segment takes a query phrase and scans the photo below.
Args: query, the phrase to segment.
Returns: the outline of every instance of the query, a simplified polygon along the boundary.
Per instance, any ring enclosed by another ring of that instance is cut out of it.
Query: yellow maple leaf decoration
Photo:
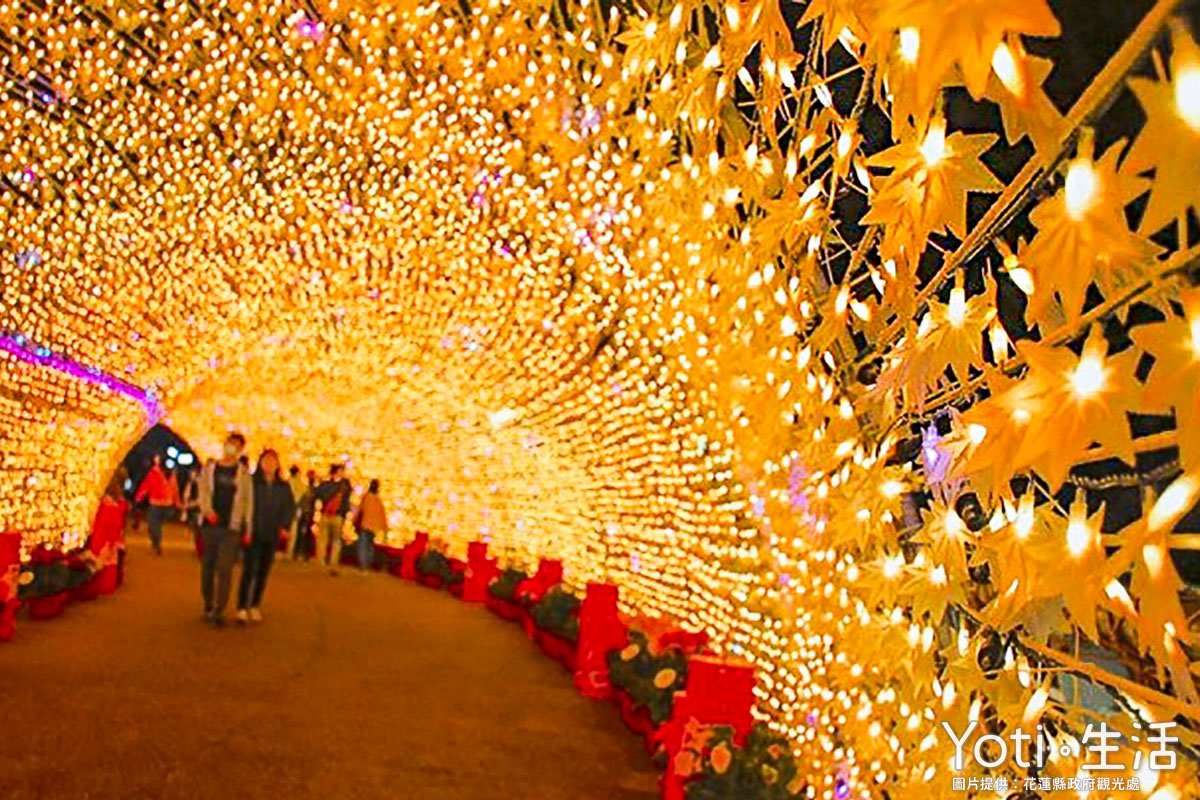
[[[1133,562],[1131,587],[1138,600],[1138,615],[1135,621],[1140,649],[1152,655],[1161,672],[1169,674],[1175,695],[1190,703],[1200,702],[1200,698],[1189,668],[1189,660],[1180,643],[1180,637],[1187,637],[1187,619],[1180,602],[1179,595],[1183,585],[1169,555],[1169,526],[1161,526],[1152,532],[1146,525],[1146,536],[1140,549],[1140,557]]]
[[[960,68],[967,87],[974,98],[981,97],[986,87],[996,49],[1008,33],[1038,36],[1057,36],[1060,32],[1059,23],[1045,0],[894,0],[883,5],[875,24],[876,35],[888,35],[897,30],[913,29],[918,32],[920,44],[916,54],[917,76],[915,87],[918,105],[923,106],[932,101],[953,66]]]
[[[1006,140],[1009,144],[1015,144],[1027,134],[1038,152],[1049,152],[1056,147],[1063,128],[1063,117],[1041,88],[1053,67],[1051,60],[1027,56],[1018,43],[1008,42],[1002,45],[1009,56],[1002,62],[1010,72],[1005,79],[993,72],[983,96],[996,102],[999,107]]]
[[[782,13],[779,0],[748,0],[744,2],[732,2],[725,5],[724,29],[721,41],[724,59],[729,72],[738,72],[747,57],[757,46],[760,50],[762,68],[759,77],[762,89],[761,110],[767,118],[773,116],[783,99],[782,70],[790,70],[799,64],[800,60],[794,49],[791,31]],[[773,128],[768,125],[768,136],[773,136]]]
[[[948,228],[959,236],[965,235],[968,192],[974,191],[1000,191],[1002,185],[978,157],[996,141],[996,135],[954,133],[947,136],[944,121],[939,118],[930,122],[923,134],[870,157],[866,162],[869,167],[892,169],[876,188],[871,210],[863,219],[864,224],[881,224],[885,226],[881,252],[887,258],[902,257],[906,253],[916,256],[923,250],[928,234]]]
[[[1112,147],[1095,163],[1084,157],[1070,163],[1064,188],[1032,210],[1030,220],[1039,232],[1023,252],[1021,260],[1032,274],[1035,290],[1030,298],[1029,313],[1034,320],[1044,321],[1056,293],[1068,320],[1076,319],[1082,312],[1088,288],[1094,281],[1104,295],[1135,281],[1144,274],[1159,248],[1143,237],[1129,230],[1124,213],[1124,206],[1145,188],[1147,181],[1118,173],[1116,166],[1119,147]]]
[[[801,27],[815,20],[821,20],[819,31],[822,51],[827,50],[837,42],[844,30],[856,39],[863,40],[869,35],[869,24],[876,14],[875,0],[811,0],[806,7],[804,15],[799,23]]]
[[[994,517],[988,531],[981,536],[976,561],[989,563],[991,582],[999,592],[986,606],[984,612],[989,624],[1000,630],[1006,630],[1024,622],[1027,614],[1039,611],[1040,604],[1060,594],[1062,582],[1056,571],[1046,568],[1060,562],[1062,547],[1058,543],[1061,533],[1052,514],[1046,512],[1050,505],[1036,506],[1034,494],[1028,493],[1013,501],[1004,500],[1005,517],[1002,521]]]
[[[964,290],[960,287],[952,290],[949,304],[943,304],[931,299],[928,314],[923,319],[915,335],[898,347],[880,377],[876,390],[881,392],[898,391],[905,404],[921,408],[928,392],[942,384],[948,366],[960,382],[968,379],[971,366],[981,366],[983,333],[995,316],[995,305],[987,295],[977,295],[966,301]]]
[[[953,509],[936,501],[928,511],[921,514],[924,526],[920,533],[920,540],[926,544],[932,557],[933,565],[942,567],[946,571],[943,576],[957,582],[967,577],[966,546],[975,543],[976,537],[969,530],[966,524]]]
[[[1160,81],[1137,77],[1128,79],[1129,86],[1146,112],[1146,122],[1133,144],[1123,167],[1136,172],[1154,169],[1155,179],[1141,226],[1143,230],[1152,233],[1184,216],[1188,209],[1200,205],[1200,158],[1195,157],[1200,150],[1200,49],[1187,33],[1177,26],[1172,35],[1171,81]]]
[[[1140,387],[1135,378],[1136,359],[1130,350],[1106,358],[1107,344],[1098,326],[1094,328],[1078,358],[1068,349],[1028,343],[1020,348],[1029,366],[1028,374],[1014,385],[963,413],[962,422],[945,442],[957,454],[950,469],[952,478],[979,476],[979,486],[993,492],[1018,472],[1032,468],[1055,488],[1061,484],[1071,466],[1079,462],[1094,443],[1106,444],[1112,452],[1130,462],[1133,458],[1133,444],[1125,412],[1136,408]]]
[[[1190,289],[1180,294],[1184,316],[1169,315],[1164,322],[1134,328],[1130,334],[1137,345],[1153,355],[1156,360],[1145,386],[1145,398],[1148,403],[1162,410],[1174,409],[1181,461],[1186,469],[1200,469],[1200,391],[1196,391],[1200,384],[1200,289]]]

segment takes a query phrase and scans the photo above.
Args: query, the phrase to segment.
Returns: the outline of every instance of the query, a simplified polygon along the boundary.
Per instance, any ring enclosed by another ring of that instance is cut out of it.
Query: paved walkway
[[[278,562],[264,602],[264,624],[215,630],[201,621],[198,564],[182,529],[170,530],[167,555],[152,557],[143,531],[132,541],[127,583],[115,596],[72,606],[56,621],[33,622],[21,614],[16,640],[0,647],[0,798],[227,798],[397,798],[401,800],[644,800],[655,797],[653,768],[612,707],[579,697],[561,666],[544,658],[514,627],[449,596],[382,575],[333,577],[321,569]]]

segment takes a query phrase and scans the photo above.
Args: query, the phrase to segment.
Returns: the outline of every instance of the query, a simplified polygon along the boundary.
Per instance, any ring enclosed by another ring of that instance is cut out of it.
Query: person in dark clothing
[[[297,507],[295,534],[292,549],[292,559],[308,561],[315,550],[312,540],[312,530],[315,513],[315,499],[316,479],[315,472],[309,470],[304,478],[300,478],[298,474],[291,484]]]
[[[201,586],[206,620],[219,628],[224,622],[224,613],[232,587],[232,573],[243,533],[251,531],[251,512],[253,505],[253,484],[248,472],[238,459],[245,445],[245,438],[239,433],[232,433],[226,438],[221,459],[206,465],[200,484],[200,502],[202,554]]]
[[[350,506],[352,488],[350,482],[345,478],[343,464],[333,464],[330,469],[330,477],[317,487],[315,495],[320,514],[320,529],[327,546],[326,563],[335,575],[340,550],[345,518]]]
[[[263,620],[260,608],[269,573],[273,564],[280,536],[288,531],[295,509],[295,503],[290,485],[283,478],[277,453],[271,449],[265,449],[261,455],[253,478],[253,508],[250,540],[244,552],[239,594],[237,618],[239,622]]]

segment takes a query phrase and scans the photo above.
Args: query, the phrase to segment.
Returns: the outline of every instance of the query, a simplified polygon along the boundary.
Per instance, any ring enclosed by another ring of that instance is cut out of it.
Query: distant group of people
[[[253,470],[249,466],[244,435],[231,432],[225,440],[221,457],[192,472],[181,495],[178,482],[156,457],[134,496],[135,502],[148,502],[147,521],[153,552],[162,555],[163,522],[178,516],[180,508],[198,540],[201,557],[201,588],[205,621],[221,627],[232,590],[232,572],[241,551],[242,561],[236,617],[239,622],[261,621],[263,596],[281,538],[290,542],[292,560],[310,560],[319,540],[324,542],[324,562],[336,576],[346,518],[350,514],[353,489],[342,464],[331,465],[328,478],[318,483],[314,471],[302,477],[299,467],[292,466],[286,479],[276,450],[263,449]],[[369,570],[374,556],[374,540],[387,532],[387,514],[379,493],[379,480],[372,480],[352,516],[357,534],[357,559],[361,570]]]

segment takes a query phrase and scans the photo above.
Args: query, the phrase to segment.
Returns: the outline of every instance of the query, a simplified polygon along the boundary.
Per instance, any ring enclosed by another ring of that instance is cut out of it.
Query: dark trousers
[[[173,509],[168,506],[161,506],[151,505],[148,510],[148,527],[150,540],[153,547],[156,551],[161,551],[163,535],[163,522]]]
[[[240,535],[235,531],[223,528],[201,527],[203,547],[201,578],[201,589],[206,613],[210,613],[219,618],[223,617],[232,589],[232,571],[237,558],[240,541]]]
[[[243,610],[260,606],[270,570],[274,562],[277,545],[276,541],[255,539],[246,549],[243,556],[243,565],[239,589],[238,609]]]
[[[304,558],[307,562],[311,556],[313,548],[311,539],[313,518],[311,514],[304,514],[300,516],[292,546],[292,559]]]
[[[357,547],[359,567],[364,570],[369,570],[372,566],[374,555],[374,541],[375,535],[372,531],[363,530],[358,533]]]

